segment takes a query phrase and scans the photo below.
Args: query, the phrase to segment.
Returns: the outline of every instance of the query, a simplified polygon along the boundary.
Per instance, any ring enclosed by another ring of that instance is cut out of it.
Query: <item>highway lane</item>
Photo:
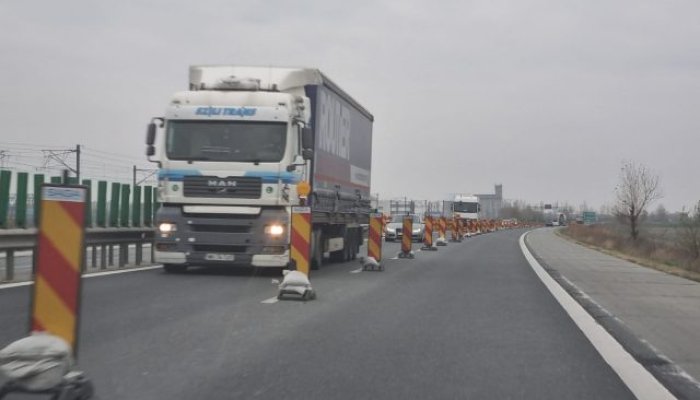
[[[91,375],[103,399],[307,398],[316,399],[399,398],[525,398],[550,399],[629,398],[633,396],[539,281],[521,254],[517,240],[522,231],[505,231],[477,237],[433,252],[419,252],[415,260],[386,260],[387,271],[354,273],[360,265],[354,262],[332,265],[313,274],[311,281],[320,296],[314,302],[284,301],[270,304],[261,302],[275,296],[274,274],[257,271],[204,270],[184,275],[167,275],[158,270],[131,273],[86,280],[79,363]],[[28,288],[0,290],[0,344],[21,337],[26,323]],[[393,256],[399,249],[399,243],[385,244],[385,256]]]

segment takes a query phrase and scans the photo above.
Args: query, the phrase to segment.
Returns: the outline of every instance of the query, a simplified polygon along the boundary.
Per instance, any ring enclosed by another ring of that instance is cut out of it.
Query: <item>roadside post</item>
[[[364,271],[372,270],[373,271],[383,271],[384,268],[381,262],[382,258],[382,241],[383,223],[384,221],[383,214],[379,213],[370,214],[370,222],[368,238],[368,258],[362,261]]]
[[[91,399],[94,391],[92,384],[83,372],[74,370],[72,361],[78,354],[81,293],[81,278],[84,262],[86,207],[88,196],[87,187],[78,185],[42,184],[39,191],[41,199],[34,266],[35,274],[31,292],[30,323],[29,328],[31,335],[12,343],[0,351],[0,361],[13,363],[13,367],[4,371],[18,371],[19,375],[8,372],[8,380],[0,389],[0,399],[11,393],[52,394],[54,399]],[[64,184],[70,180],[64,179]]]
[[[437,247],[433,246],[433,218],[429,216],[425,218],[424,242],[424,244],[421,250],[426,251],[438,251]]]
[[[412,250],[412,232],[413,220],[411,216],[406,216],[403,218],[402,231],[402,238],[401,251],[398,255],[399,258],[404,258],[413,259],[415,256]]]

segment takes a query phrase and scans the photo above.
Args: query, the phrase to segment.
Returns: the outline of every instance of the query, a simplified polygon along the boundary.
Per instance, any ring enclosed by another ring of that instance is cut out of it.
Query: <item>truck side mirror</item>
[[[305,149],[313,149],[314,145],[314,142],[313,131],[311,128],[305,127],[301,129],[301,136],[302,148]],[[304,159],[308,159],[310,158],[306,158]]]
[[[148,145],[147,147],[146,154],[148,157],[156,155],[155,154],[155,147],[152,145]]]
[[[156,131],[156,126],[155,122],[150,122],[147,128],[146,144],[152,147],[155,141]]]
[[[304,148],[302,151],[302,156],[304,160],[312,160],[313,158],[313,154],[314,154],[313,150],[312,150],[308,148]]]

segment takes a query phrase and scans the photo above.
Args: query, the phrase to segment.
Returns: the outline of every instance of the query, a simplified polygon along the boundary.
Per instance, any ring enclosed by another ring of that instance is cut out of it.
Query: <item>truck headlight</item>
[[[267,225],[265,228],[265,234],[267,234],[271,236],[279,236],[283,234],[284,232],[284,228],[282,225],[278,224],[270,224],[272,225]]]
[[[172,223],[164,223],[166,222],[159,224],[158,228],[160,233],[168,233],[175,232],[177,229],[176,224]]]

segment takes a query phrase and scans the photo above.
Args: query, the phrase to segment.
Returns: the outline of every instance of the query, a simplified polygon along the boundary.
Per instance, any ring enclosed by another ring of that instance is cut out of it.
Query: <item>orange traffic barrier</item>
[[[420,250],[428,250],[433,251],[438,249],[433,246],[433,221],[432,217],[429,216],[424,219],[425,224],[424,231],[424,245]]]
[[[311,238],[311,214],[310,207],[292,207],[291,237],[291,258],[294,264],[294,269],[303,273],[308,276],[309,274]]]
[[[363,270],[377,270],[381,271],[384,269],[381,263],[382,253],[382,236],[384,221],[382,214],[374,214],[370,216],[370,222],[368,238],[368,261],[363,264]]]
[[[447,221],[445,217],[441,216],[438,220],[438,225],[439,237],[435,244],[438,246],[446,246],[447,244],[446,235],[447,225]]]
[[[402,240],[401,251],[398,256],[400,258],[414,258],[414,255],[412,251],[412,232],[413,220],[411,216],[406,216],[403,220],[402,229],[403,231],[402,236]]]
[[[78,325],[80,314],[80,291],[83,262],[85,208],[87,193],[87,189],[81,186],[42,185],[41,190],[40,219],[37,240],[36,271],[32,294],[32,304],[31,327],[32,331],[43,331],[62,338],[70,345],[74,353],[77,351],[78,335]]]

